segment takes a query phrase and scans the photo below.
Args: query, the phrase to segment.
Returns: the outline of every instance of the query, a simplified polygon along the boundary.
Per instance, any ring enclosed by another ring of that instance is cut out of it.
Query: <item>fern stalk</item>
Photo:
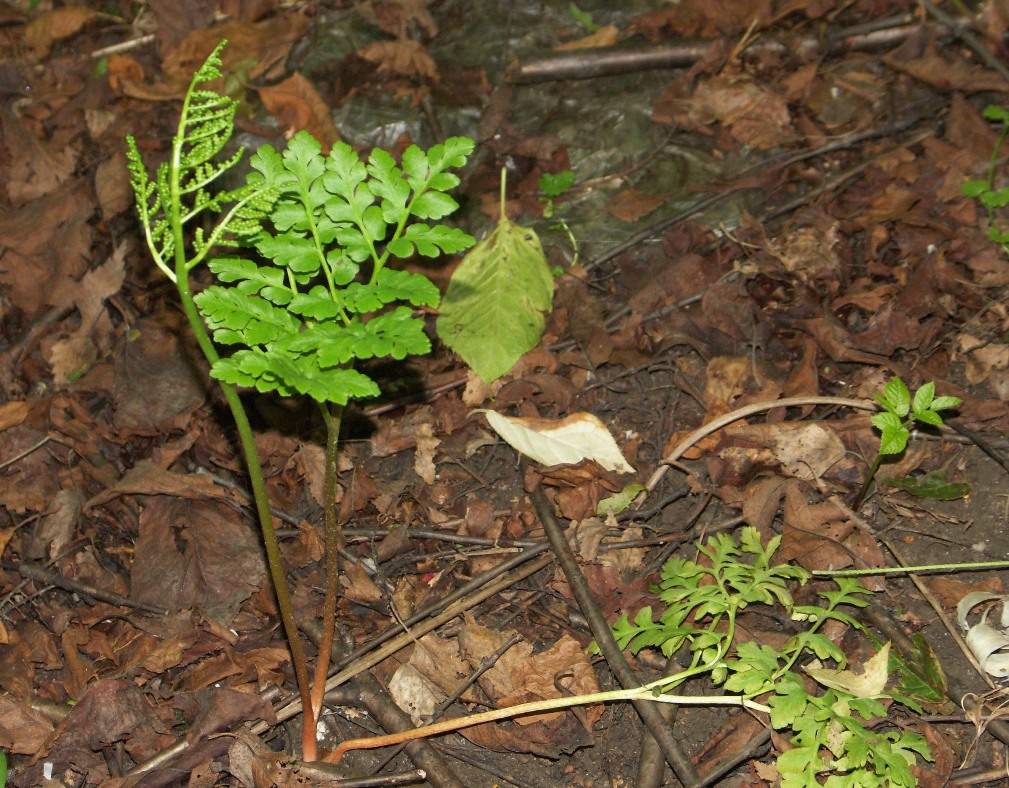
[[[338,598],[338,579],[340,571],[340,549],[343,545],[343,535],[336,504],[336,475],[338,444],[344,406],[333,403],[320,403],[320,408],[327,432],[325,481],[324,486],[324,506],[326,529],[326,579],[322,627],[322,636],[317,660],[311,700],[312,716],[317,720],[321,712],[335,631],[336,609]]]
[[[220,358],[195,304],[190,283],[190,273],[205,257],[214,244],[221,242],[228,227],[262,193],[247,189],[217,224],[206,243],[197,243],[193,258],[188,258],[184,224],[208,205],[212,207],[220,202],[200,203],[201,191],[240,158],[241,153],[219,167],[205,170],[184,187],[185,173],[193,168],[191,155],[187,156],[185,145],[194,143],[191,134],[195,128],[197,140],[213,131],[203,131],[206,121],[201,111],[195,119],[191,117],[197,85],[216,75],[222,43],[209,58],[205,67],[196,73],[187,92],[166,169],[158,172],[157,189],[150,188],[134,140],[128,139],[131,166],[138,207],[149,248],[157,264],[175,284],[184,313],[201,351],[212,367]],[[317,758],[316,735],[308,667],[294,615],[290,592],[274,526],[260,460],[248,416],[235,385],[218,380],[238,432],[261,530],[269,569],[305,715],[302,743],[304,760],[311,761]],[[154,215],[160,206],[168,226],[152,232]],[[220,104],[229,128],[234,110],[226,99]],[[193,209],[188,210],[183,195],[197,193]],[[163,253],[171,250],[175,265],[170,269]],[[218,145],[204,139],[214,155],[227,138]],[[149,203],[152,193],[155,197],[154,210]],[[164,236],[170,232],[171,242]]]
[[[232,134],[235,101],[196,86],[220,76],[220,46],[197,72],[187,93],[169,161],[160,166],[154,183],[148,176],[135,142],[128,137],[128,162],[138,210],[155,263],[176,284],[187,319],[231,410],[243,449],[285,633],[289,643],[304,714],[302,748],[305,761],[317,759],[316,726],[321,711],[335,627],[342,534],[336,503],[336,463],[343,409],[349,400],[380,394],[378,383],[356,368],[358,360],[385,357],[400,359],[430,351],[430,342],[413,308],[438,306],[439,290],[423,275],[387,268],[390,255],[403,259],[418,253],[429,257],[466,250],[474,240],[457,228],[427,223],[452,213],[459,205],[446,192],[460,182],[448,169],[463,166],[475,143],[468,138],[451,138],[425,152],[413,145],[404,152],[402,169],[387,151],[373,150],[365,164],[349,145],[337,142],[326,156],[312,135],[300,131],[282,153],[265,144],[253,156],[245,187],[211,194],[209,187],[244,155],[241,150],[223,162],[216,159]],[[309,396],[319,405],[327,433],[325,494],[326,568],[322,642],[312,683],[296,624],[252,430],[237,390],[240,386],[286,397]],[[216,255],[206,263],[219,282],[193,295],[188,274],[216,248],[244,247],[259,254]],[[222,214],[208,234],[196,226],[189,241],[191,256],[187,257],[187,223],[204,213]],[[218,345],[236,347],[230,354],[219,354]]]

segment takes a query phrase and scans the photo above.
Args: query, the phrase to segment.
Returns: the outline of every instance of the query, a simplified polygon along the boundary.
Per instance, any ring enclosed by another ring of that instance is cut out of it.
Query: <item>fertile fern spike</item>
[[[234,247],[259,233],[262,219],[270,214],[276,199],[276,190],[260,177],[235,190],[213,190],[214,183],[243,158],[244,148],[222,160],[217,158],[233,134],[233,121],[237,104],[235,100],[198,86],[221,77],[220,52],[227,42],[221,42],[194,76],[184,101],[178,128],[169,158],[159,166],[153,178],[148,175],[135,140],[127,137],[127,159],[138,211],[152,257],[160,269],[175,283],[180,272],[187,273],[203,261],[214,247]],[[193,255],[189,260],[176,259],[185,228],[206,213],[223,215],[211,229],[195,228],[192,240]]]

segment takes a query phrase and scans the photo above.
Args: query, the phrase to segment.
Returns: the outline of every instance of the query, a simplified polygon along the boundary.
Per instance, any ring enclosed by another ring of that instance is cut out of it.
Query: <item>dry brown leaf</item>
[[[526,658],[519,671],[513,671],[512,679],[514,689],[512,693],[499,699],[500,706],[510,706],[533,701],[558,697],[563,693],[557,688],[558,681],[564,688],[564,693],[572,695],[592,694],[601,691],[596,676],[583,646],[566,633],[551,648]],[[524,727],[541,723],[556,722],[569,712],[562,711],[522,716],[514,721]],[[584,707],[589,726],[601,717],[603,710],[601,705]]]
[[[321,143],[323,154],[328,153],[332,145],[339,140],[339,134],[333,122],[330,109],[323,100],[313,84],[298,71],[279,83],[259,88],[259,95],[264,105],[277,120],[280,126],[285,129],[285,136],[291,139],[298,131],[305,130]]]
[[[53,723],[40,712],[33,709],[27,701],[22,702],[3,692],[0,696],[0,747],[9,752],[25,755],[33,754],[41,748],[54,729]]]
[[[34,18],[24,27],[24,42],[33,49],[35,57],[43,60],[49,53],[52,43],[71,37],[93,20],[100,18],[104,15],[81,6],[72,5],[47,11]]]
[[[397,669],[388,683],[388,691],[400,709],[409,714],[415,725],[420,725],[430,720],[436,708],[446,697],[445,693],[412,664],[406,663]]]
[[[3,135],[11,157],[9,175],[7,179],[7,194],[14,206],[19,207],[40,197],[50,194],[70,179],[78,161],[78,151],[70,145],[39,140],[13,113],[5,112],[2,116]]]
[[[390,72],[404,76],[421,76],[436,81],[440,78],[436,62],[421,43],[411,40],[400,39],[393,41],[375,41],[365,46],[358,53],[363,59],[378,65],[379,72]]]
[[[594,48],[599,48],[612,46],[618,42],[620,33],[619,29],[614,24],[607,24],[590,34],[581,38],[561,44],[554,48],[558,51],[564,51]]]
[[[343,585],[343,593],[348,599],[371,604],[377,603],[385,598],[385,594],[376,585],[365,571],[360,562],[350,563],[346,561],[345,566]]]
[[[633,188],[629,188],[619,193],[607,202],[606,209],[610,214],[621,221],[631,223],[635,222],[651,213],[668,200],[669,194],[650,194]]]
[[[14,401],[0,404],[0,431],[8,429],[22,423],[28,415],[30,408],[30,403],[26,401]]]
[[[441,439],[433,436],[434,426],[429,422],[420,425],[417,435],[417,443],[414,464],[414,469],[418,476],[429,485],[433,485],[436,480],[437,471],[434,459],[436,450],[441,445]]]
[[[98,165],[95,172],[95,189],[104,219],[108,221],[113,217],[130,209],[134,203],[134,195],[130,182],[125,156],[121,151],[117,151],[110,158]]]

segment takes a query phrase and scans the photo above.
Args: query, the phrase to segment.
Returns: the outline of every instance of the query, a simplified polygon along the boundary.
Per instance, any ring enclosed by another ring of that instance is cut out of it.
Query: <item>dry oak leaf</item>
[[[328,153],[332,145],[341,138],[331,118],[330,110],[312,83],[300,73],[296,72],[278,84],[259,88],[259,95],[267,109],[285,129],[285,135],[289,138],[301,130],[307,131],[322,144],[322,153]]]

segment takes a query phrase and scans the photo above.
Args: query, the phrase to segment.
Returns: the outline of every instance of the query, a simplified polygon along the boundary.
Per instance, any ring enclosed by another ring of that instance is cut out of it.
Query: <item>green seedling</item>
[[[574,171],[567,170],[557,174],[545,173],[539,179],[540,199],[544,204],[543,216],[548,219],[556,217],[557,211],[563,206],[562,196],[571,189],[576,179]],[[555,230],[562,230],[566,235],[572,248],[572,256],[571,265],[577,264],[579,257],[579,251],[578,244],[569,226],[562,217],[557,216],[557,221],[548,229]],[[558,275],[563,272],[555,269],[553,274]]]
[[[631,621],[625,614],[612,626],[618,645],[635,653],[646,647],[658,648],[668,657],[685,648],[690,654],[690,668],[670,678],[677,682],[704,673],[725,691],[767,704],[770,726],[789,737],[791,746],[778,757],[776,766],[783,787],[820,785],[909,786],[917,784],[910,768],[918,755],[930,759],[930,752],[923,736],[905,729],[879,731],[871,722],[887,716],[883,689],[888,671],[885,655],[861,675],[842,670],[806,670],[826,690],[821,694],[811,694],[796,667],[800,660],[832,660],[842,669],[847,662],[844,653],[821,631],[828,620],[862,628],[843,608],[866,606],[866,588],[848,578],[836,578],[837,590],[820,590],[821,605],[797,605],[790,586],[807,582],[811,574],[800,567],[770,563],[782,537],[774,537],[765,548],[755,527],[743,528],[738,540],[724,533],[699,546],[703,564],[676,557],[665,564],[657,591],[664,608],[657,618],[650,606],[640,610]],[[804,622],[805,628],[778,649],[752,642],[735,642],[737,616],[748,606],[781,607],[793,621]]]
[[[597,32],[601,26],[595,22],[592,13],[582,10],[576,3],[572,2],[569,5],[569,11],[574,20],[590,34]]]
[[[996,168],[1004,144],[1009,134],[1009,109],[996,105],[989,105],[983,111],[983,116],[990,121],[1001,123],[1002,127],[990,159],[986,178],[969,180],[963,184],[962,191],[965,196],[977,199],[985,211],[988,221],[987,235],[990,240],[1000,245],[1005,252],[1009,254],[1009,230],[1000,228],[997,212],[1009,204],[1009,187],[995,188]]]
[[[459,206],[447,192],[460,182],[449,170],[463,165],[475,146],[472,140],[455,137],[425,152],[413,145],[404,153],[401,166],[386,151],[374,150],[365,163],[347,144],[338,143],[327,156],[309,133],[298,133],[282,153],[267,145],[255,152],[245,187],[214,192],[214,184],[243,158],[243,150],[223,160],[218,156],[232,135],[236,101],[200,86],[220,77],[222,42],[195,74],[185,99],[170,155],[151,181],[133,137],[128,138],[128,162],[138,210],[154,262],[176,285],[188,321],[232,412],[244,453],[278,603],[304,709],[303,759],[316,760],[316,725],[321,708],[336,613],[341,532],[335,500],[336,459],[343,408],[351,400],[378,395],[378,384],[356,366],[363,360],[382,357],[402,359],[431,350],[415,308],[437,306],[440,294],[428,278],[388,267],[392,259],[457,252],[469,247],[474,239],[457,229],[427,222],[449,216]],[[253,436],[237,387],[290,396],[305,395],[317,403],[327,433],[325,495],[327,562],[322,641],[313,682],[309,678]],[[205,261],[218,282],[194,296],[190,284],[191,273]],[[217,218],[209,229],[197,225],[197,219]],[[217,344],[232,351],[221,355]]]
[[[882,433],[878,452],[858,494],[852,508],[857,511],[864,499],[873,479],[885,457],[902,453],[906,447],[909,436],[909,427],[916,422],[933,426],[941,426],[944,422],[938,411],[956,408],[963,403],[961,399],[949,396],[935,397],[935,386],[933,382],[924,383],[916,392],[912,401],[909,391],[899,376],[894,378],[885,385],[882,397],[873,395],[877,402],[884,408],[883,412],[874,414],[871,418],[873,425]]]

